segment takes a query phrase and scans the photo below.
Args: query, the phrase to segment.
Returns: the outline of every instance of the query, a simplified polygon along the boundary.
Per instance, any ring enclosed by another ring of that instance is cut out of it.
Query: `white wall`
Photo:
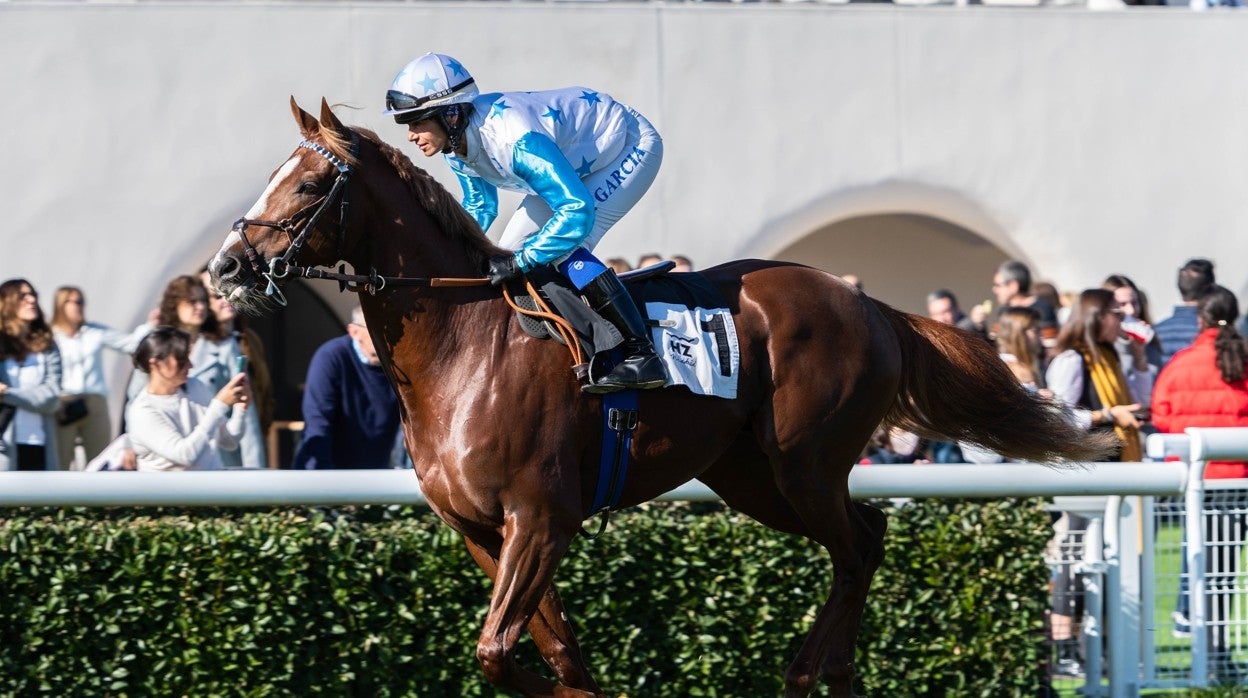
[[[773,256],[843,219],[872,214],[922,214],[971,230],[1066,290],[1095,285],[1110,272],[1128,273],[1149,292],[1160,317],[1175,300],[1174,271],[1190,255],[1215,259],[1220,280],[1239,294],[1248,290],[1247,188],[1248,14],[1161,8],[1111,12],[1050,8],[604,3],[10,3],[0,2],[0,277],[27,276],[45,295],[64,282],[85,287],[90,318],[125,327],[140,321],[169,277],[201,265],[298,140],[286,103],[290,94],[312,109],[322,96],[347,106],[339,114],[399,144],[404,132],[379,115],[382,96],[394,72],[425,49],[452,53],[471,69],[484,89],[538,89],[580,83],[606,90],[650,115],[666,138],[666,162],[653,192],[598,248],[602,256],[688,253],[701,267],[743,256]],[[811,242],[858,255],[925,255],[924,249],[874,248],[858,237]],[[893,282],[880,296],[915,310],[928,287],[906,290]],[[989,281],[983,260],[947,271],[951,279]],[[423,161],[444,183],[454,184],[442,162]]]

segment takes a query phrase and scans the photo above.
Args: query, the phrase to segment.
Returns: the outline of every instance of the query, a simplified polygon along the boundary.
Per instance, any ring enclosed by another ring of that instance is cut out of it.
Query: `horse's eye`
[[[318,186],[316,182],[310,181],[305,181],[298,186],[297,192],[301,194],[315,194],[318,190]]]

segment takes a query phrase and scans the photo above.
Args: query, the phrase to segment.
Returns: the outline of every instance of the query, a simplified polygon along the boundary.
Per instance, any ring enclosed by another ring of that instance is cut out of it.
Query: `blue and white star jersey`
[[[646,153],[628,154],[625,149],[634,149],[638,123],[634,111],[604,93],[579,86],[547,91],[482,94],[473,100],[473,114],[465,134],[466,156],[445,155],[464,191],[462,205],[486,230],[497,216],[498,188],[540,196],[554,213],[537,233],[526,240],[516,256],[523,271],[561,259],[582,245],[595,225],[595,197],[603,198],[605,191],[591,192],[586,182],[592,175],[610,168],[620,169],[622,160],[627,170],[629,158],[639,161]]]

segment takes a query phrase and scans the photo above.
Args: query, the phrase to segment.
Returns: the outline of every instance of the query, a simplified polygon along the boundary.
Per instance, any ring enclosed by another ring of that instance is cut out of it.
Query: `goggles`
[[[441,117],[443,121],[442,125],[450,131],[461,131],[466,126],[468,115],[470,111],[470,105],[459,103],[454,103],[394,115],[396,123],[405,125],[437,117]]]
[[[433,108],[417,110],[393,114],[396,124],[406,125],[433,118],[445,107],[433,107]]]
[[[431,101],[443,98],[465,88],[474,83],[473,77],[443,90],[429,94],[421,98],[396,90],[388,90],[386,94],[387,111],[404,111],[418,109]]]

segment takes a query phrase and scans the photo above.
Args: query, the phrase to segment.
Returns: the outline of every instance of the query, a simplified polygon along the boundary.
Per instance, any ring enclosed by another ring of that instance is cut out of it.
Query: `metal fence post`
[[[1084,578],[1084,610],[1081,633],[1084,639],[1084,655],[1085,685],[1082,690],[1084,696],[1105,696],[1101,682],[1103,658],[1102,649],[1104,637],[1104,595],[1106,585],[1112,589],[1113,583],[1107,579],[1107,571],[1115,565],[1106,561],[1102,554],[1105,549],[1104,528],[1107,524],[1109,512],[1113,509],[1112,502],[1121,498],[1109,496],[1105,511],[1089,518],[1083,541],[1083,561],[1073,570]]]
[[[1110,698],[1138,698],[1142,684],[1140,666],[1143,655],[1141,625],[1140,564],[1141,548],[1137,533],[1142,519],[1142,497],[1110,497],[1107,502],[1104,523],[1106,581],[1105,600],[1105,627],[1107,654],[1107,671]],[[1091,681],[1094,675],[1089,668],[1088,676]]]
[[[1189,624],[1191,635],[1192,686],[1198,688],[1209,687],[1208,643],[1206,621],[1206,588],[1205,561],[1206,555],[1202,524],[1204,503],[1205,438],[1202,429],[1190,428],[1186,432],[1191,436],[1191,453],[1187,486],[1185,492],[1185,526],[1186,556],[1189,578],[1188,590],[1189,598]]]

